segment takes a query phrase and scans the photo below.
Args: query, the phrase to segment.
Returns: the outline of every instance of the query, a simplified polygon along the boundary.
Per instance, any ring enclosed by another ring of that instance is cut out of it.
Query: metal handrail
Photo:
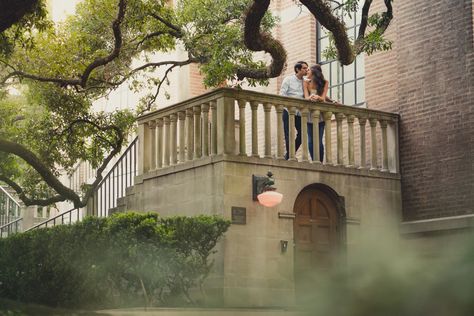
[[[106,208],[117,204],[116,199],[125,194],[125,185],[133,185],[133,177],[136,173],[136,145],[138,141],[138,137],[135,137],[124,152],[120,156],[104,177],[99,183],[95,189],[92,198],[92,204],[94,208],[92,215],[103,216],[108,216],[107,210],[100,209],[99,206]],[[81,220],[79,208],[73,208],[37,224],[26,230],[27,231],[42,227],[55,226],[58,224],[71,224],[73,219],[72,213],[76,210],[75,220],[80,221]],[[125,167],[130,167],[130,169],[125,168],[125,174],[130,176],[124,180],[119,188],[119,182],[114,179],[116,170],[121,169],[123,177],[124,172],[123,163],[124,159],[126,162]],[[112,198],[109,196],[105,196],[102,191],[104,186],[110,190],[110,183],[113,179],[113,187],[117,189],[116,191],[117,195],[113,194]],[[133,167],[132,164],[132,158],[128,159],[128,155],[133,151]],[[99,200],[99,195],[103,199]]]
[[[18,207],[19,208],[21,208],[21,205],[7,192],[0,184],[0,190],[4,192]]]
[[[52,226],[56,226],[57,225],[56,220],[60,218],[61,218],[61,224],[65,224],[64,217],[64,216],[69,214],[69,222],[67,223],[66,224],[70,224],[72,223],[72,217],[71,213],[76,210],[77,210],[77,214],[76,219],[78,222],[80,219],[79,213],[80,209],[78,208],[74,208],[59,214],[42,222],[35,225],[24,231],[28,231],[43,227],[47,228],[48,224],[52,222]]]
[[[21,217],[17,219],[2,226],[0,226],[0,238],[3,237],[3,234],[6,229],[7,235],[7,236],[11,234],[13,231],[12,227],[15,225],[15,231],[13,232],[17,233],[19,229],[18,230],[19,223],[24,219]]]
[[[134,176],[136,175],[137,165],[137,154],[136,147],[138,141],[138,137],[135,137],[130,143],[126,150],[121,155],[96,188],[92,197],[92,208],[91,215],[102,216],[107,216],[109,209],[114,208],[117,204],[117,199],[125,196],[125,188],[134,184]]]

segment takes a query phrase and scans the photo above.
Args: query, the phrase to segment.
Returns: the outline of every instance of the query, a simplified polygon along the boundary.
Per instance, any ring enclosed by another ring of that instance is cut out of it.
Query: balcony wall
[[[146,115],[139,119],[139,171],[134,187],[128,190],[127,196],[119,201],[119,210],[155,211],[164,216],[179,215],[216,214],[232,220],[232,207],[246,208],[246,224],[233,224],[219,246],[214,272],[206,284],[207,298],[231,306],[288,306],[294,304],[294,269],[293,232],[294,203],[299,193],[309,185],[318,184],[333,190],[342,206],[341,220],[342,226],[341,242],[349,259],[365,236],[397,238],[401,207],[400,176],[398,172],[398,152],[397,141],[398,115],[338,105],[318,103],[266,94],[228,89],[219,89],[204,95]],[[283,130],[281,116],[283,107],[289,108],[291,121],[298,107],[302,114],[311,113],[315,122],[322,112],[326,122],[325,145],[327,154],[323,163],[311,161],[306,146],[297,155],[291,147],[289,161],[282,159],[284,152]],[[266,208],[252,200],[252,175],[265,175],[269,169],[273,172],[277,188],[284,196],[283,203],[273,208]],[[264,126],[258,126],[259,107],[264,109]],[[288,241],[290,246],[286,252],[281,252],[280,240]],[[247,126],[246,111],[250,112],[251,122]],[[358,133],[353,132],[357,123]]]

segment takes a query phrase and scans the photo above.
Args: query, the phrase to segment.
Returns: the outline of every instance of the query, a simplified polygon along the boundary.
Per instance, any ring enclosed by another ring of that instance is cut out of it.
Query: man
[[[295,74],[285,77],[281,86],[280,95],[304,99],[303,84],[304,76],[306,76],[308,69],[308,64],[304,61],[298,61],[294,66]],[[285,159],[289,160],[289,114],[287,109],[285,108],[283,112],[283,119],[285,140],[286,150]],[[295,125],[297,132],[295,143],[295,153],[301,145],[301,114],[298,110],[295,119]],[[309,150],[313,161],[313,149],[312,132],[313,124],[309,121],[307,124]]]

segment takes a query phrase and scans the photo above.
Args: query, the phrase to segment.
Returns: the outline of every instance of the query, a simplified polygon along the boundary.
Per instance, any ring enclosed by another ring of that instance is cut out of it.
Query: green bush
[[[209,272],[213,262],[208,258],[213,252],[213,248],[229,226],[229,222],[215,216],[179,217],[161,218],[156,214],[123,213],[107,218],[98,218],[90,217],[75,225],[64,225],[46,229],[39,229],[0,240],[0,297],[31,303],[72,308],[92,308],[129,306],[141,304],[168,304],[181,297],[190,302],[189,288],[199,286]]]

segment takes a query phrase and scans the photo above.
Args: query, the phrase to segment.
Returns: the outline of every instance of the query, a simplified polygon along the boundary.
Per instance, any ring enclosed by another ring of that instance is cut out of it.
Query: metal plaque
[[[246,208],[240,207],[232,207],[231,212],[231,214],[232,224],[236,224],[245,225],[246,223]]]

